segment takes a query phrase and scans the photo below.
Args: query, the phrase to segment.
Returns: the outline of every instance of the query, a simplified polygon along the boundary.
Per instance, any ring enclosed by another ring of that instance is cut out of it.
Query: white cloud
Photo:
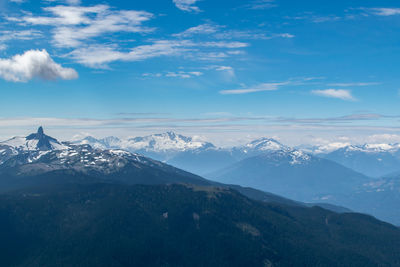
[[[276,4],[274,4],[275,0],[253,0],[248,6],[247,4],[247,8],[251,9],[258,10],[268,9],[276,6]]]
[[[85,7],[67,6],[60,5],[60,6],[45,7],[43,10],[52,14],[52,16],[35,16],[31,14],[26,15],[20,18],[16,17],[7,18],[13,20],[31,24],[34,25],[60,26],[81,25],[86,24],[90,24],[92,20],[89,15],[103,14],[107,12],[110,8],[106,5],[98,5],[89,7]]]
[[[22,40],[26,41],[27,40],[31,40],[37,38],[42,37],[42,33],[40,31],[32,30],[12,31],[6,30],[2,30],[4,31],[0,31],[0,51],[2,50],[6,50],[8,47],[6,43],[15,40]]]
[[[117,47],[109,46],[94,46],[75,50],[69,54],[77,61],[77,62],[90,67],[99,68],[103,68],[107,67],[107,64],[114,61],[139,61],[151,58],[163,56],[169,56],[178,55],[187,50],[185,47],[194,45],[190,42],[182,41],[156,41],[152,44],[148,45],[143,45],[132,48],[129,52],[121,52],[115,49]]]
[[[231,94],[244,94],[260,92],[267,91],[273,91],[278,90],[280,86],[286,85],[289,83],[287,82],[282,82],[280,83],[263,83],[253,87],[244,88],[244,89],[224,90],[220,91],[220,94],[226,95]]]
[[[355,101],[356,99],[352,96],[351,91],[347,90],[339,89],[327,89],[325,90],[313,90],[312,92],[313,94],[325,97],[334,98],[350,101]]]
[[[141,61],[146,59],[164,56],[178,56],[182,55],[189,57],[191,52],[196,53],[196,56],[190,55],[194,58],[199,59],[218,59],[227,57],[227,55],[222,52],[214,52],[206,53],[198,52],[196,48],[200,47],[223,48],[230,49],[238,47],[244,47],[248,44],[237,42],[219,42],[197,43],[187,40],[159,40],[154,42],[151,44],[138,46],[133,48],[126,52],[121,51],[120,52],[116,46],[99,46],[99,45],[81,48],[75,50],[68,54],[70,56],[77,62],[84,65],[95,68],[107,68],[107,64],[116,61]]]
[[[96,45],[92,46],[81,48],[76,49],[67,55],[72,57],[75,61],[83,65],[94,68],[108,68],[107,64],[111,62],[121,60],[126,54],[118,51],[114,46]]]
[[[203,74],[202,72],[196,71],[177,71],[175,72],[169,71],[165,73],[145,73],[141,75],[144,77],[150,77],[154,78],[154,77],[158,78],[163,77],[168,77],[185,79],[202,76]]]
[[[66,79],[64,80],[76,79],[78,76],[77,72],[73,69],[69,68],[65,68],[54,62],[46,50],[30,50],[20,55],[16,55],[9,59],[0,59],[0,77],[8,81],[19,82],[25,82],[34,78],[40,78],[45,80]]]
[[[249,46],[249,44],[248,43],[240,42],[227,42],[219,41],[221,42],[216,42],[212,41],[214,42],[209,42],[199,43],[200,46],[209,47],[226,48],[232,49],[239,48],[244,48]]]
[[[380,16],[387,16],[400,15],[400,8],[368,8],[366,10],[375,15]]]
[[[176,77],[185,79],[194,77],[198,77],[202,75],[203,75],[203,73],[198,71],[190,72],[178,71],[180,72],[169,72],[164,76],[169,77]]]
[[[295,37],[295,35],[288,33],[279,33],[281,34],[276,34],[272,36],[275,37],[288,38],[290,39]]]
[[[42,35],[43,34],[39,31],[33,30],[11,31],[7,30],[8,31],[0,31],[0,41],[19,40],[30,40],[41,37]]]
[[[360,82],[356,83],[334,83],[328,84],[329,86],[342,87],[353,87],[358,86],[356,87],[368,86],[379,85],[379,83],[373,82]]]
[[[218,39],[248,39],[265,40],[269,40],[275,38],[286,38],[290,39],[295,37],[295,35],[288,33],[276,33],[266,34],[265,32],[250,30],[227,30],[225,26],[217,25],[209,23],[205,23],[188,29],[180,33],[172,35],[178,37],[189,37],[197,35],[211,35]]]
[[[220,61],[231,56],[243,53],[241,49],[249,46],[249,43],[232,40],[217,40],[196,42],[192,40],[179,39],[165,40],[159,40],[149,39],[149,43],[136,46],[129,49],[125,44],[123,49],[116,38],[110,38],[115,42],[111,45],[102,43],[104,38],[117,33],[139,33],[143,34],[151,32],[154,28],[145,27],[143,23],[153,18],[153,14],[144,11],[124,10],[115,10],[104,4],[100,4],[92,6],[60,5],[44,7],[45,15],[36,15],[26,12],[19,17],[7,17],[8,20],[26,27],[41,26],[48,26],[51,30],[51,43],[58,48],[72,49],[65,52],[65,57],[70,57],[76,62],[92,68],[108,68],[109,63],[117,61],[137,61],[164,56],[180,56],[191,60]],[[173,36],[177,37],[189,37],[196,34],[215,34],[221,26],[206,23],[190,28],[182,33]],[[193,5],[197,2],[176,1],[177,4]],[[17,38],[34,38],[31,36],[21,36]],[[64,0],[46,0],[51,2],[66,1]]]
[[[69,5],[79,5],[81,4],[81,0],[42,0],[42,1],[51,3],[54,2],[63,2]],[[25,1],[27,0],[23,0],[21,1]]]
[[[217,32],[219,30],[220,26],[215,25],[207,23],[206,24],[202,24],[188,29],[183,32],[176,34],[175,34],[172,36],[179,37],[189,37],[195,35],[201,34],[205,35],[208,34],[213,34]]]
[[[81,1],[79,0],[66,0],[67,3],[71,5],[80,5],[81,3]]]
[[[215,70],[219,72],[223,73],[224,77],[228,80],[232,80],[236,75],[235,76],[235,71],[233,67],[229,66],[215,66]]]
[[[196,54],[195,57],[196,60],[211,61],[220,61],[225,59],[229,57],[227,53],[223,52],[200,52]]]
[[[111,9],[108,5],[99,5],[87,7],[77,6],[63,6],[62,5],[43,8],[53,16],[39,16],[27,15],[20,18],[11,17],[7,20],[16,21],[24,24],[39,25],[44,25],[54,27],[52,32],[53,36],[53,43],[59,47],[78,47],[82,45],[83,41],[98,37],[106,34],[118,32],[146,33],[154,30],[143,26],[142,23],[151,19],[154,16],[149,12],[129,10],[120,10],[116,11]]]
[[[376,134],[367,137],[367,142],[370,143],[400,143],[400,135],[396,134]]]
[[[173,0],[173,2],[176,6],[178,8],[183,11],[190,12],[199,12],[201,11],[195,4],[201,0]]]

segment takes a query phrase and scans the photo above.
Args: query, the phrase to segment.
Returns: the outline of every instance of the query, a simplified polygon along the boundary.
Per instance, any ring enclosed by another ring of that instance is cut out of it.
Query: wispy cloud
[[[351,123],[361,121],[376,121],[384,119],[399,119],[400,116],[390,115],[386,115],[374,113],[362,113],[358,114],[353,114],[341,116],[334,117],[316,118],[318,117],[312,118],[293,118],[281,117],[276,119],[276,121],[283,122],[297,123],[306,124],[323,124]]]
[[[160,77],[177,78],[185,79],[192,78],[201,76],[205,73],[202,72],[196,71],[175,71],[177,72],[167,71],[169,72],[161,73],[145,73],[141,75],[144,77],[150,77],[155,78],[153,77],[160,78]]]
[[[243,89],[223,90],[219,92],[220,94],[227,95],[247,94],[252,93],[267,91],[273,91],[278,90],[280,86],[286,85],[289,83],[287,82],[283,82],[279,83],[264,83],[251,87],[243,88]]]
[[[35,16],[30,14],[19,17],[8,17],[9,21],[19,22],[23,25],[39,25],[53,27],[52,34],[54,46],[63,47],[78,47],[83,45],[83,41],[98,37],[107,34],[119,32],[144,33],[152,31],[154,29],[142,26],[143,22],[150,20],[153,16],[152,14],[144,11],[126,10],[113,10],[107,5],[98,5],[86,7],[80,6],[61,6],[44,7],[44,11],[49,13],[51,16]]]
[[[227,80],[231,80],[235,78],[236,75],[235,72],[234,68],[230,66],[216,66],[215,69],[216,71],[221,72],[222,72]]]
[[[195,71],[189,72],[179,71],[177,72],[170,72],[166,73],[165,77],[176,77],[185,79],[187,78],[198,77],[203,75],[203,73],[201,72]]]
[[[79,5],[81,4],[81,0],[41,0],[44,2],[50,2],[48,3],[55,2],[60,2],[65,3],[71,5]],[[18,0],[21,1],[28,1],[26,0]]]
[[[178,37],[190,37],[194,35],[207,35],[216,33],[221,27],[221,26],[216,25],[208,23],[204,24],[201,24],[197,26],[189,28],[186,30],[182,32],[177,34],[173,34],[173,36]]]
[[[348,101],[354,101],[357,99],[352,96],[351,91],[347,90],[339,89],[327,89],[323,90],[315,90],[311,91],[311,93],[316,95],[331,98],[335,98]]]
[[[65,80],[75,79],[79,76],[74,69],[62,67],[60,64],[55,63],[46,50],[30,50],[20,55],[16,55],[9,59],[0,59],[0,77],[8,81],[19,82],[25,82],[34,78],[38,78],[46,80],[64,79]]]
[[[294,38],[295,35],[288,33],[270,33],[268,34],[264,32],[257,30],[229,30],[226,26],[210,23],[200,24],[200,25],[189,28],[181,33],[173,34],[174,37],[184,38],[191,37],[198,35],[210,35],[218,39],[224,39],[228,40],[233,39],[237,39],[252,40],[250,39],[259,40],[268,40],[276,38]]]
[[[400,8],[363,8],[363,10],[364,10],[371,14],[379,16],[387,16],[400,15]]]
[[[201,0],[173,0],[173,2],[176,6],[179,9],[183,11],[190,12],[199,12],[201,11],[199,7],[195,4]]]
[[[159,40],[149,44],[135,47],[126,52],[120,50],[115,46],[109,46],[101,45],[80,48],[75,50],[68,54],[70,56],[77,62],[84,65],[95,68],[107,68],[107,64],[116,61],[139,61],[151,58],[166,56],[178,56],[182,55],[188,58],[201,59],[211,59],[213,56],[220,57],[221,53],[226,57],[228,56],[222,52],[198,52],[199,48],[235,49],[248,46],[248,44],[240,42],[195,42],[188,40]],[[196,54],[196,56],[190,54],[191,52]]]
[[[315,23],[324,23],[333,22],[350,19],[354,19],[356,15],[352,14],[346,14],[345,16],[332,14],[327,14],[323,15],[319,14],[315,14],[312,12],[305,12],[296,16],[288,16],[284,17],[287,19],[294,20],[300,20],[309,21]]]
[[[79,63],[94,68],[107,68],[108,63],[116,61],[139,61],[155,57],[179,55],[188,49],[186,48],[192,46],[190,42],[180,41],[155,41],[154,43],[147,45],[143,45],[132,48],[129,52],[125,52],[119,51],[117,47],[113,46],[93,46],[77,49],[68,54]]]
[[[226,48],[231,49],[244,48],[249,46],[249,44],[248,43],[240,42],[235,42],[217,41],[213,41],[211,42],[207,42],[199,43],[199,46],[207,47]]]
[[[6,30],[0,31],[0,46],[4,49],[0,49],[1,50],[5,50],[7,47],[6,43],[11,41],[20,40],[26,41],[42,37],[42,32],[35,30],[30,29],[32,30],[26,30],[16,31]]]
[[[41,37],[43,36],[42,32],[35,30],[24,30],[18,31],[2,30],[4,31],[0,31],[0,42],[3,42],[13,40],[30,40]]]
[[[248,9],[259,10],[268,9],[274,7],[276,7],[275,0],[255,0],[251,2],[251,3],[246,6]]]
[[[328,84],[329,86],[340,87],[356,87],[371,86],[378,85],[381,83],[373,82],[359,82],[355,83],[332,83]]]
[[[295,35],[288,33],[277,33],[265,34],[267,33],[251,30],[225,30],[219,32],[215,34],[215,37],[219,39],[239,39],[252,40],[250,39],[257,40],[268,40],[276,38],[286,38],[290,39],[295,37]]]

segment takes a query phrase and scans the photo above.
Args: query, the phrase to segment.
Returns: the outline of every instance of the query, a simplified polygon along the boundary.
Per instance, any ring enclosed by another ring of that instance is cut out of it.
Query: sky
[[[254,0],[150,0],[145,1],[25,0],[0,0],[0,138],[4,139],[16,135],[25,135],[41,125],[52,135],[65,140],[88,135],[129,137],[169,131],[198,136],[222,146],[236,145],[261,136],[273,137],[289,145],[326,144],[332,142],[369,143],[400,142],[400,76],[398,72],[400,68],[400,4],[395,1],[342,0],[336,1]]]

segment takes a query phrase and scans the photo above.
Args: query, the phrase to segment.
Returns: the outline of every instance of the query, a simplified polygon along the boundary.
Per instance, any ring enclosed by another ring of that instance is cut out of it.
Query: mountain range
[[[38,132],[25,137],[15,137],[0,144],[0,171],[9,174],[8,178],[3,180],[3,190],[13,187],[18,188],[19,184],[30,183],[36,179],[17,179],[9,177],[17,175],[41,175],[49,171],[67,172],[76,171],[91,175],[123,180],[131,179],[130,174],[135,171],[135,180],[131,183],[145,183],[146,169],[158,169],[161,177],[167,181],[178,182],[181,177],[186,175],[198,180],[202,176],[217,182],[253,188],[265,192],[269,192],[302,202],[324,205],[332,204],[349,208],[353,210],[371,214],[381,219],[400,225],[400,218],[396,207],[400,202],[394,190],[389,187],[379,188],[372,187],[389,178],[371,178],[344,165],[338,160],[331,160],[326,158],[328,154],[322,154],[322,147],[312,153],[286,146],[271,138],[260,138],[245,145],[227,149],[218,148],[210,143],[170,132],[135,138],[124,141],[115,137],[97,139],[90,137],[74,142],[61,142],[44,134],[43,129],[39,127]],[[366,155],[376,155],[376,153],[390,153],[395,155],[397,150],[396,145],[386,146],[370,146],[357,149],[354,147],[350,149],[341,148],[337,151],[330,152],[331,155],[340,151],[360,151]],[[172,167],[187,170],[173,178],[165,174],[166,169],[183,172]],[[262,194],[252,192],[252,195],[267,197]],[[155,178],[150,181],[156,181],[161,178]],[[391,178],[392,183],[397,178]],[[193,175],[188,173],[194,173],[200,176]],[[369,201],[364,200],[367,196]]]
[[[93,147],[105,149],[122,149],[135,153],[139,153],[170,164],[185,170],[201,175],[206,175],[220,170],[234,163],[246,158],[271,151],[295,149],[284,145],[276,140],[269,138],[261,138],[250,142],[244,145],[237,146],[230,148],[221,148],[216,146],[209,142],[203,141],[196,138],[188,137],[170,132],[167,133],[131,138],[124,140],[114,137],[109,137],[98,139],[89,136],[81,140],[75,141],[76,144],[88,144]],[[296,150],[333,161],[362,174],[371,177],[380,177],[400,170],[400,144],[379,143],[377,144],[351,145],[352,144],[337,144],[306,147],[299,146]]]
[[[217,183],[141,155],[118,149],[102,149],[83,144],[61,142],[44,134],[40,127],[37,133],[3,142],[0,149],[0,180],[2,191],[0,195],[0,262],[5,266],[240,266],[395,266],[400,264],[400,229],[369,216],[350,212],[338,213],[316,206],[308,207],[303,203],[253,189]],[[287,167],[326,161],[292,149],[275,147],[269,159],[279,166],[284,160]],[[254,146],[249,146],[246,151],[240,152],[252,156],[243,160],[264,157],[265,153],[253,156]]]
[[[305,204],[287,199],[279,196],[250,188],[245,188],[235,185],[227,185],[214,182],[164,163],[139,154],[132,153],[118,149],[106,149],[94,148],[87,144],[79,145],[68,142],[60,142],[53,138],[44,134],[41,126],[37,132],[26,137],[16,137],[4,142],[0,143],[0,192],[7,192],[24,188],[34,187],[38,185],[49,184],[54,185],[68,183],[91,183],[95,181],[130,184],[146,184],[153,185],[177,183],[194,184],[200,186],[215,186],[232,188],[251,198],[258,200],[305,206]],[[47,146],[41,146],[43,142]]]

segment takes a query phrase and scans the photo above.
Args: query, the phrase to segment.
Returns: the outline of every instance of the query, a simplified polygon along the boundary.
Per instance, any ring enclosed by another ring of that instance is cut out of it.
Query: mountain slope
[[[400,208],[400,174],[393,174],[393,175],[377,179],[375,179],[361,185],[358,189],[356,193],[343,197],[339,197],[337,201],[331,203],[349,206],[350,205],[355,210],[363,212],[367,212],[381,219],[392,223],[396,225],[400,225],[399,206]]]
[[[0,262],[6,265],[23,266],[295,266],[395,266],[400,264],[400,230],[388,224],[380,222],[368,216],[356,214],[338,214],[319,208],[303,208],[272,204],[265,204],[247,199],[234,191],[199,187],[187,187],[178,185],[162,186],[134,186],[102,184],[85,186],[72,185],[45,190],[41,189],[19,192],[0,196]]]
[[[369,181],[369,178],[359,173],[353,171],[334,162],[309,155],[296,150],[271,152],[245,159],[229,167],[208,176],[208,177],[218,182],[241,185],[275,193],[294,199],[308,202],[326,200],[332,195],[337,194],[346,194],[354,191],[358,186],[364,182]]]

